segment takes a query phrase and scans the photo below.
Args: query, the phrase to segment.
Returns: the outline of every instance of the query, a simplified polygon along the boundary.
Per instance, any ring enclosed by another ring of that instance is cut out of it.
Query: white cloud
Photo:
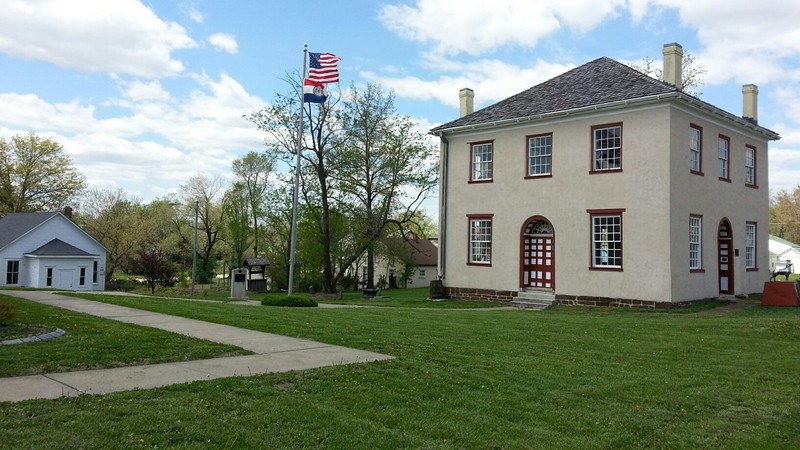
[[[230,54],[236,54],[238,51],[238,44],[235,37],[231,35],[223,33],[216,33],[211,35],[208,39],[208,41],[213,47],[219,51],[223,51]]]
[[[560,74],[572,68],[571,66],[549,63],[538,59],[532,66],[524,67],[508,64],[498,60],[480,60],[467,63],[439,59],[435,61],[438,67],[456,75],[442,75],[436,80],[428,81],[415,77],[401,77],[393,78],[370,72],[362,72],[359,76],[372,81],[376,81],[393,90],[398,96],[420,100],[437,100],[446,105],[458,107],[459,103],[458,90],[467,87],[474,91],[476,109],[498,101]]]
[[[264,101],[248,93],[240,83],[225,73],[216,78],[205,75],[193,75],[194,87],[186,96],[171,95],[156,81],[146,83],[118,81],[121,92],[121,96],[105,103],[118,110],[113,117],[103,118],[105,112],[79,100],[63,103],[50,103],[36,95],[0,94],[0,136],[7,137],[13,134],[33,132],[53,139],[62,144],[80,172],[85,174],[92,188],[123,188],[135,196],[147,199],[162,196],[188,180],[191,175],[199,172],[222,176],[229,174],[232,160],[248,152],[262,150],[264,135],[242,118],[243,114],[255,111],[266,106]]]
[[[180,8],[183,13],[187,18],[193,22],[200,24],[204,22],[205,18],[203,13],[198,10],[196,4],[193,2],[180,2]]]
[[[625,0],[586,0],[521,2],[517,0],[496,0],[488,2],[481,0],[417,0],[414,5],[387,5],[380,10],[379,18],[385,27],[410,40],[434,44],[438,53],[454,52],[478,55],[506,45],[516,45],[533,48],[540,40],[566,28],[580,32],[585,32],[597,26],[605,20],[615,16],[619,8],[625,5]]]
[[[3,11],[0,15],[0,52],[23,59],[46,61],[62,67],[82,71],[132,75],[152,78],[174,75],[185,70],[182,62],[171,57],[172,50],[196,47],[195,42],[179,24],[162,20],[149,8],[137,0],[84,0],[80,2],[68,2],[57,0],[34,0],[30,1],[12,0],[3,3]]]

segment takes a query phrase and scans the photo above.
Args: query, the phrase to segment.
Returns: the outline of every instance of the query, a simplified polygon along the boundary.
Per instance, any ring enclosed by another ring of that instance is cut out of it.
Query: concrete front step
[[[518,296],[513,300],[511,301],[511,305],[522,308],[535,309],[547,309],[555,303],[555,296],[553,292],[548,290],[527,290],[523,289],[518,292]]]

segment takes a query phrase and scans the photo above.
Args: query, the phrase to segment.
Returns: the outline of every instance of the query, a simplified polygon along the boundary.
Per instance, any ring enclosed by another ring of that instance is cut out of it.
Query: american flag
[[[317,53],[309,52],[309,62],[308,79],[316,82],[325,84],[330,83],[339,82],[339,75],[337,65],[341,58],[331,53]]]

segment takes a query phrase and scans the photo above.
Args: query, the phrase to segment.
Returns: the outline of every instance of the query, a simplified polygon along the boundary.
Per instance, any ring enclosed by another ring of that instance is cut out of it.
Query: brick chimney
[[[663,58],[663,80],[668,83],[682,89],[682,63],[683,53],[682,46],[677,43],[672,43],[670,44],[665,44],[662,50]]]
[[[758,120],[758,87],[753,84],[747,84],[742,87],[743,101],[743,111],[742,116],[756,124]]]
[[[63,210],[63,215],[69,219],[72,219],[73,212],[73,208],[69,206],[65,206]]]
[[[460,118],[470,114],[474,111],[474,91],[468,88],[464,88],[459,91],[460,105]]]

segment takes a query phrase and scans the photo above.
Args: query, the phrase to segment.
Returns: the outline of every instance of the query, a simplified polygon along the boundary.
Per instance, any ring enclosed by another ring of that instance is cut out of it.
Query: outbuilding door
[[[67,269],[56,269],[52,287],[58,289],[73,289],[73,285],[75,277],[75,268],[69,268]]]
[[[521,287],[555,290],[554,231],[552,226],[545,218],[531,218],[523,227],[521,239]]]
[[[720,294],[734,295],[734,256],[732,232],[730,223],[724,218],[720,223],[718,230],[718,262],[719,284],[719,290]]]

